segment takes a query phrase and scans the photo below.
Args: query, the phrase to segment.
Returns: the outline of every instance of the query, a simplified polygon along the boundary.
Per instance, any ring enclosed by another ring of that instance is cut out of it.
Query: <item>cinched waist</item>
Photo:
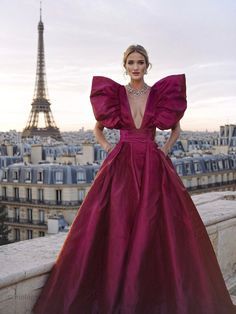
[[[156,130],[154,129],[144,129],[140,130],[136,129],[133,129],[129,130],[120,130],[120,141],[131,142],[152,142],[155,140],[155,136]]]

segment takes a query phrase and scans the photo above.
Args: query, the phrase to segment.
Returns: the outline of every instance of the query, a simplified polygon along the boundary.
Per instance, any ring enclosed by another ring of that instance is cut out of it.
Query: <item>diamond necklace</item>
[[[134,95],[135,96],[139,96],[145,93],[146,93],[147,89],[148,91],[148,86],[145,82],[143,88],[138,90],[133,88],[132,87],[130,83],[127,85],[127,89],[129,93]]]

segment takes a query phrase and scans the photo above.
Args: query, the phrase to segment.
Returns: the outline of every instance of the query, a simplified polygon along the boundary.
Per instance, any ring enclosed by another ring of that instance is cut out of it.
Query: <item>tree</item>
[[[0,245],[8,244],[9,242],[8,237],[8,233],[12,232],[9,230],[7,225],[5,223],[7,216],[7,214],[6,209],[4,205],[0,205]]]

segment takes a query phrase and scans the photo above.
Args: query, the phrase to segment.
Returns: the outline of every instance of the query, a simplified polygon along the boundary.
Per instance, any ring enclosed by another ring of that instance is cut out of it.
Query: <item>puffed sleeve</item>
[[[92,81],[92,85],[91,90],[90,99],[94,115],[96,120],[100,122],[104,127],[112,129],[114,128],[119,129],[121,125],[120,116],[121,116],[120,112],[120,108],[119,91],[120,85],[114,81],[106,77],[100,76],[94,76]]]
[[[183,116],[185,111],[187,107],[186,92],[186,83],[185,74],[179,74],[175,75],[172,75],[164,78],[157,82],[154,87],[155,87],[157,94],[155,108],[155,114],[154,123],[156,127],[162,130],[167,129],[172,129]]]

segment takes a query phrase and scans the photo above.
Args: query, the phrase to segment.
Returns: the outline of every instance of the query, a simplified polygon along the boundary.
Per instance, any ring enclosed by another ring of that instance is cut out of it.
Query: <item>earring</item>
[[[144,74],[147,74],[147,70],[145,70]]]

